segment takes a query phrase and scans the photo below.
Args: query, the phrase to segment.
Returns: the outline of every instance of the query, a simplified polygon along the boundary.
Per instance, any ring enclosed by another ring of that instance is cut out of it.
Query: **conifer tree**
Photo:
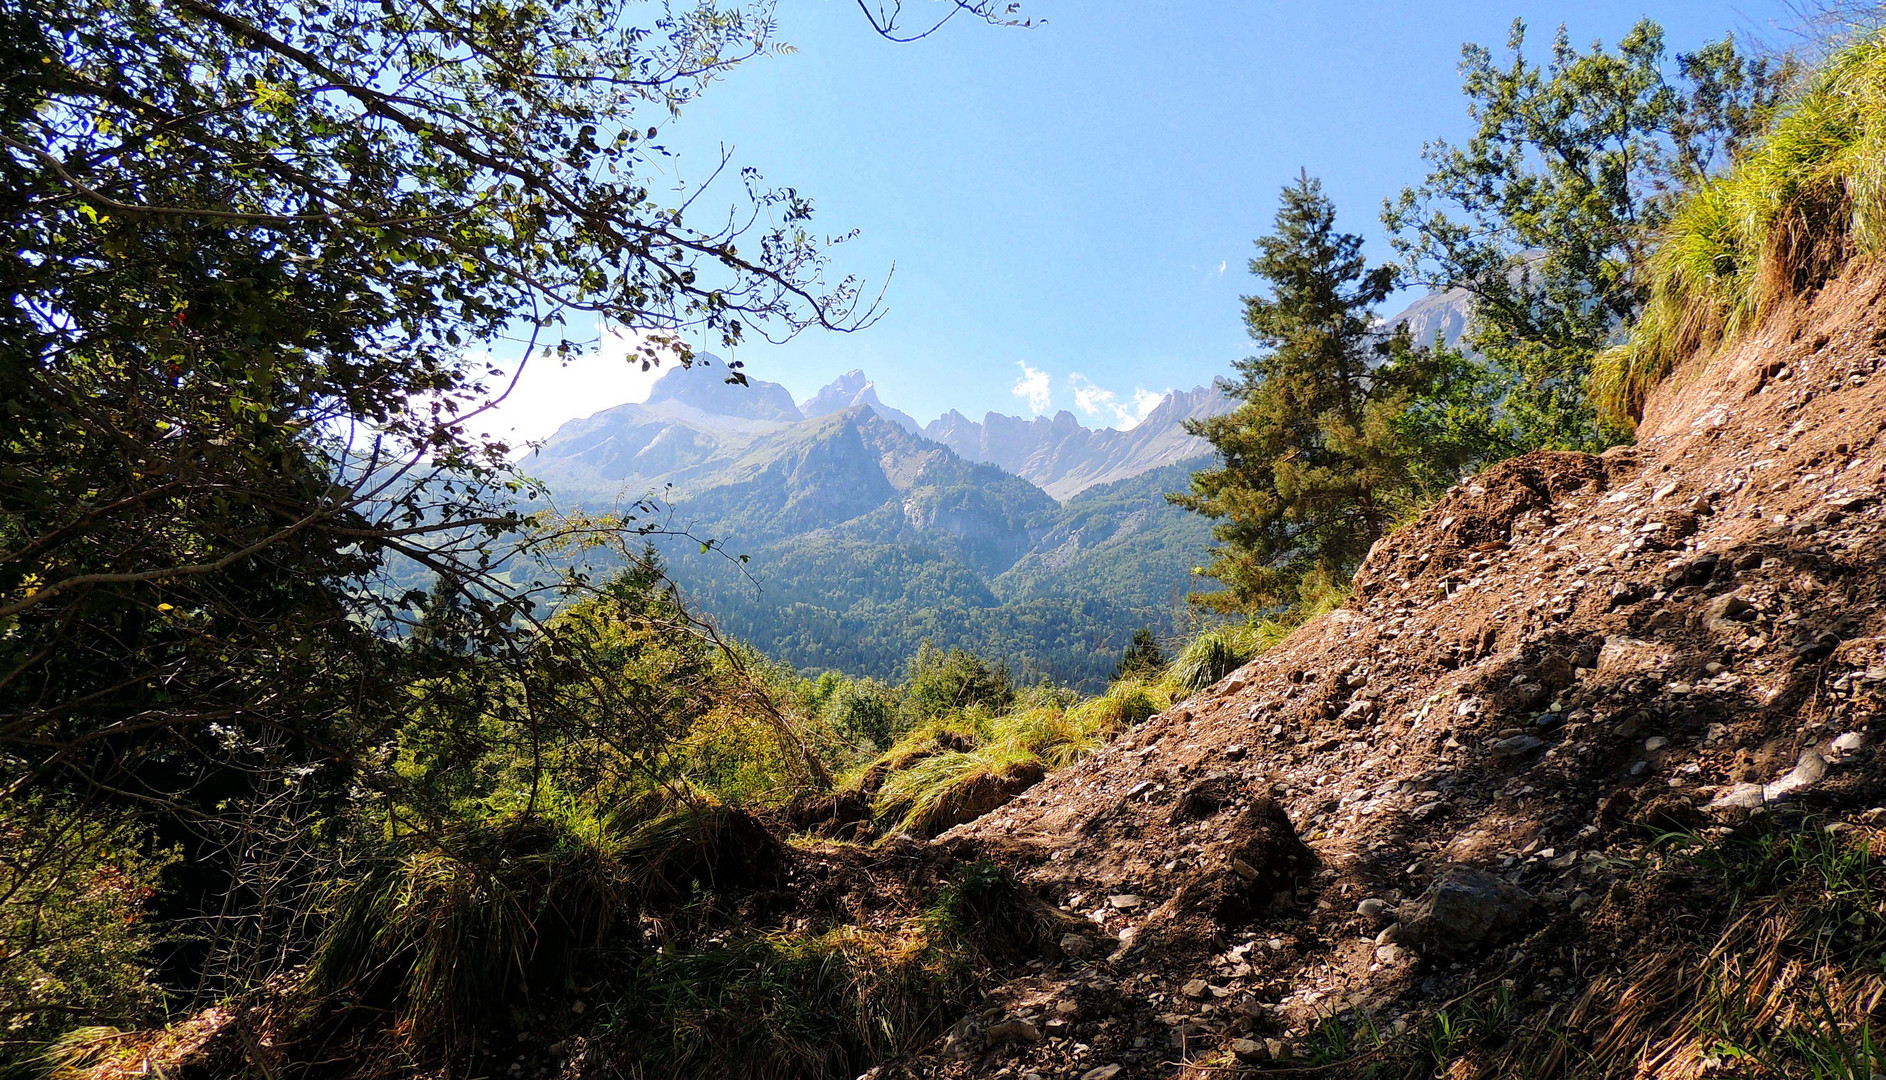
[[[1155,679],[1166,665],[1167,659],[1148,626],[1136,629],[1113,674],[1114,679],[1134,678]]]
[[[1187,423],[1187,430],[1210,441],[1220,457],[1216,466],[1194,473],[1190,492],[1169,495],[1170,501],[1219,520],[1211,564],[1198,572],[1224,582],[1230,589],[1193,597],[1216,607],[1256,609],[1288,606],[1347,580],[1372,544],[1437,486],[1446,486],[1485,451],[1483,431],[1455,421],[1478,410],[1460,407],[1480,392],[1480,369],[1455,351],[1415,347],[1404,333],[1384,333],[1373,310],[1396,286],[1393,267],[1368,268],[1358,236],[1337,231],[1333,204],[1307,172],[1284,190],[1273,235],[1258,240],[1250,270],[1268,285],[1268,295],[1245,297],[1245,320],[1252,339],[1266,351],[1235,364],[1240,379],[1225,385],[1242,403],[1227,415]]]

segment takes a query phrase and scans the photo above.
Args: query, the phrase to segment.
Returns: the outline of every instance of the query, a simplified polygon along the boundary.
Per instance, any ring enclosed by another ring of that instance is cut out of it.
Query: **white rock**
[[[1752,783],[1738,783],[1732,788],[1716,797],[1705,809],[1710,810],[1721,810],[1735,808],[1753,809],[1762,805],[1764,801],[1764,785]]]
[[[1827,760],[1811,749],[1803,752],[1793,770],[1763,788],[1764,799],[1774,801],[1794,792],[1812,786],[1826,776],[1828,768]]]

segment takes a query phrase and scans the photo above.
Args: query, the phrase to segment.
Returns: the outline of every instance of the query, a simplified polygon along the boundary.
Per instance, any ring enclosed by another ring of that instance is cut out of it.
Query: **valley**
[[[618,406],[566,425],[520,464],[563,504],[591,510],[650,496],[681,537],[656,540],[679,583],[727,632],[804,671],[834,670],[895,680],[923,640],[1003,659],[1026,682],[1047,678],[1090,693],[1103,689],[1128,638],[1141,626],[1167,638],[1179,630],[1187,592],[1213,587],[1191,574],[1211,540],[1209,521],[1166,503],[1165,492],[1183,489],[1210,446],[1185,432],[1182,421],[1221,413],[1231,405],[1212,387],[1170,395],[1132,430],[1088,429],[1066,412],[1029,421],[993,414],[977,425],[952,412],[925,427],[881,402],[861,372],[851,372],[798,406],[777,383],[728,384],[722,364],[710,357],[662,376],[645,403]]]

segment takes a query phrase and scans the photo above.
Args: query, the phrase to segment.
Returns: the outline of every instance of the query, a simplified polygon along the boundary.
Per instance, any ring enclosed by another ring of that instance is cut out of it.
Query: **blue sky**
[[[1245,267],[1253,239],[1269,230],[1278,190],[1303,167],[1322,179],[1347,230],[1364,234],[1376,259],[1389,255],[1377,217],[1383,199],[1421,178],[1423,141],[1463,136],[1468,124],[1456,70],[1463,41],[1502,48],[1514,17],[1527,18],[1531,55],[1544,56],[1560,21],[1578,43],[1613,42],[1640,16],[1657,18],[1673,51],[1693,48],[1732,31],[1779,40],[1788,15],[1782,2],[1489,3],[1029,0],[1025,12],[1047,20],[1038,29],[997,29],[960,18],[926,41],[895,45],[872,34],[851,0],[783,0],[779,36],[798,51],[751,62],[714,86],[666,131],[679,179],[701,180],[726,146],[735,160],[814,197],[821,233],[860,232],[835,254],[836,268],[880,283],[895,264],[883,318],[856,334],[809,332],[782,347],[750,342],[737,354],[753,376],[783,383],[801,399],[846,369],[864,368],[886,400],[926,421],[953,407],[969,414],[1072,408],[1088,424],[1118,423],[1104,396],[1131,412],[1134,394],[1203,384],[1247,352],[1237,300],[1254,287]],[[641,394],[635,379],[587,365],[527,388],[517,412],[523,435]],[[1034,401],[1014,391],[1029,368]]]

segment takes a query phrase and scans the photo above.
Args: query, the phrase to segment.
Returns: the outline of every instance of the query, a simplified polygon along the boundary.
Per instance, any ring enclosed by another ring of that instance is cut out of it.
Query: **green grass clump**
[[[937,948],[922,931],[881,932],[844,928],[813,935],[768,934],[741,939],[708,950],[655,953],[641,958],[611,1005],[603,1030],[613,1041],[634,1047],[647,1075],[746,1080],[855,1076],[883,1058],[916,1049],[940,1033],[968,985],[969,957]]]
[[[1705,181],[1679,206],[1650,260],[1651,296],[1628,340],[1600,355],[1589,388],[1595,404],[1614,421],[1635,422],[1648,395],[1685,357],[1748,332],[1776,306],[1826,282],[1852,257],[1878,257],[1886,248],[1886,33],[1877,31],[1857,39],[1831,58],[1765,135],[1722,176]]]
[[[984,859],[969,866],[942,890],[922,922],[928,934],[944,946],[956,952],[973,954],[985,960],[1019,959],[1057,951],[1063,934],[1086,927],[1085,921],[1061,911],[1026,890],[1006,869]]]
[[[317,990],[389,1009],[402,1040],[412,1046],[454,1052],[477,1046],[483,1028],[503,1016],[506,1007],[544,989],[556,989],[634,913],[632,872],[614,845],[542,819],[448,837],[451,847],[387,852],[337,894],[329,923],[318,944],[311,980]]]
[[[1284,638],[1301,621],[1341,603],[1343,591],[1330,588],[1313,604],[1284,618],[1209,628],[1188,642],[1164,669],[1135,669],[1115,680],[1103,694],[1083,700],[1048,686],[1019,691],[1005,710],[998,712],[983,705],[947,711],[927,719],[901,734],[882,755],[854,770],[842,786],[871,796],[874,815],[881,828],[929,836],[987,813],[1054,770],[1074,764],[1115,737],[1213,683]]]
[[[549,818],[516,819],[461,829],[432,844],[395,846],[374,859],[336,893],[310,976],[315,990],[390,1011],[402,1043],[418,1052],[462,1053],[480,1045],[489,1029],[518,1005],[557,995],[612,956],[643,944],[638,917],[649,908],[664,911],[731,889],[777,887],[783,871],[784,849],[754,818],[713,802],[678,802],[667,806],[644,804],[603,822],[580,825]]]
[[[933,836],[958,824],[966,823],[997,807],[1042,778],[1046,771],[1040,757],[1024,747],[1010,743],[993,743],[971,752],[953,751],[926,758],[908,768],[891,774],[878,793],[875,808],[880,820],[894,821],[896,828],[922,836]]]
[[[1204,689],[1243,665],[1283,635],[1266,632],[1266,624],[1230,624],[1205,630],[1187,643],[1167,670],[1163,682],[1178,696],[1184,696]]]
[[[937,718],[905,734],[888,752],[859,771],[851,782],[872,791],[875,816],[885,827],[927,837],[979,817],[1040,780],[1048,771],[1069,766],[1170,702],[1168,695],[1134,677],[1116,682],[1106,694],[1075,705],[1067,694],[1046,690],[1030,694],[1018,708],[994,717],[978,710]]]

